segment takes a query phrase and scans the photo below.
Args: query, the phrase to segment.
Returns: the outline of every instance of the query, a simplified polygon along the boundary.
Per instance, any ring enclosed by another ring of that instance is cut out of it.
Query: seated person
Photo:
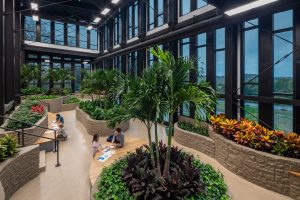
[[[64,124],[64,119],[60,114],[56,114],[56,123],[60,123]]]
[[[92,142],[93,156],[93,158],[98,151],[99,147],[102,148],[102,147],[99,141],[99,135],[98,134],[94,134]]]
[[[123,136],[121,128],[117,128],[114,133],[114,134],[110,136],[107,138],[107,142],[111,142],[116,144],[114,146],[117,148],[122,148],[124,145],[124,134]]]

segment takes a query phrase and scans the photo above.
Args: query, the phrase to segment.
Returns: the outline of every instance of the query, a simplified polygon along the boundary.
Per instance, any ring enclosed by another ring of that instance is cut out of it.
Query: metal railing
[[[4,127],[0,127],[0,128],[6,130],[4,131],[9,131],[16,132],[18,135],[18,144],[23,147],[25,146],[25,139],[24,135],[27,135],[39,138],[42,138],[54,141],[54,147],[53,152],[57,154],[57,162],[55,166],[57,167],[61,166],[60,162],[59,161],[59,141],[57,138],[57,130],[46,127],[41,126],[39,125],[33,124],[19,120],[14,119],[9,117],[7,117],[0,115],[0,118],[8,120],[10,120],[21,123],[21,129],[17,129],[17,130]],[[25,125],[29,125],[29,127],[37,127],[42,129],[47,130],[53,131],[54,135],[54,139],[52,138],[41,136],[26,132],[24,130]]]

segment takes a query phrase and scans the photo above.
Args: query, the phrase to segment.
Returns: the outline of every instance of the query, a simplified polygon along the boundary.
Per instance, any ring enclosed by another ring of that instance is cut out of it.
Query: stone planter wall
[[[24,129],[24,132],[35,135],[40,136],[42,136],[46,130],[42,128],[33,126],[33,127],[28,128]],[[28,135],[24,134],[24,142],[25,146],[33,145],[38,138],[38,137]],[[42,118],[36,123],[34,124],[43,127],[48,127],[48,115],[47,115]],[[0,137],[2,137],[6,134],[12,134],[16,136],[14,137],[18,137],[18,133],[17,133],[13,131],[5,131],[0,133]],[[20,130],[19,130],[17,131],[22,131]]]
[[[75,110],[76,108],[79,104],[77,103],[73,103],[69,104],[62,104],[61,106],[61,110],[62,112],[65,111]]]
[[[300,159],[296,159],[279,156],[255,150],[245,146],[237,144],[234,142],[214,132],[210,126],[209,129],[209,134],[211,138],[207,138],[181,129],[175,123],[174,135],[174,139],[179,143],[185,146],[190,147],[206,154],[214,158],[227,169],[234,173],[255,184],[278,193],[285,195],[297,200],[300,200],[300,177],[290,174],[289,171],[293,171],[300,172]],[[214,149],[214,153],[210,151]]]
[[[88,114],[83,111],[78,107],[76,109],[76,119],[82,123],[86,129],[89,134],[92,135],[96,134],[100,134],[100,136],[107,136],[112,134],[114,130],[110,128],[109,129],[105,120],[97,120],[91,119],[91,118]],[[125,122],[115,127],[120,127],[124,132],[128,130],[130,125],[128,120]]]
[[[44,99],[40,102],[49,109],[48,110],[48,111],[54,113],[61,112],[62,109],[63,97],[58,97],[60,98],[48,99]]]
[[[16,157],[8,159],[1,163],[0,164],[0,187],[0,196],[0,200],[8,200],[15,192],[29,181],[36,177],[40,173],[39,164],[39,145],[33,145],[27,147],[21,148],[19,153]]]
[[[191,132],[184,130],[178,127],[178,123],[177,122],[174,126],[174,139],[179,143],[185,146],[187,146],[204,153],[208,155],[208,156],[215,157],[215,142],[211,138],[204,136]]]

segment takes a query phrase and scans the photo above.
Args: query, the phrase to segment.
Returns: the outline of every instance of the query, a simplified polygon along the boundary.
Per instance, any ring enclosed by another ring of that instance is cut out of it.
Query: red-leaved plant
[[[42,105],[35,105],[37,106],[32,106],[31,108],[31,112],[33,112],[39,114],[44,114],[45,110],[44,106]]]

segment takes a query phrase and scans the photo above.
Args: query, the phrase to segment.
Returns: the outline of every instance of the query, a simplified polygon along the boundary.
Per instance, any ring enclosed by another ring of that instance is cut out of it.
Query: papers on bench
[[[102,151],[103,153],[97,160],[101,161],[99,162],[104,162],[114,154],[115,154],[115,151],[110,151],[109,149],[105,149]]]

